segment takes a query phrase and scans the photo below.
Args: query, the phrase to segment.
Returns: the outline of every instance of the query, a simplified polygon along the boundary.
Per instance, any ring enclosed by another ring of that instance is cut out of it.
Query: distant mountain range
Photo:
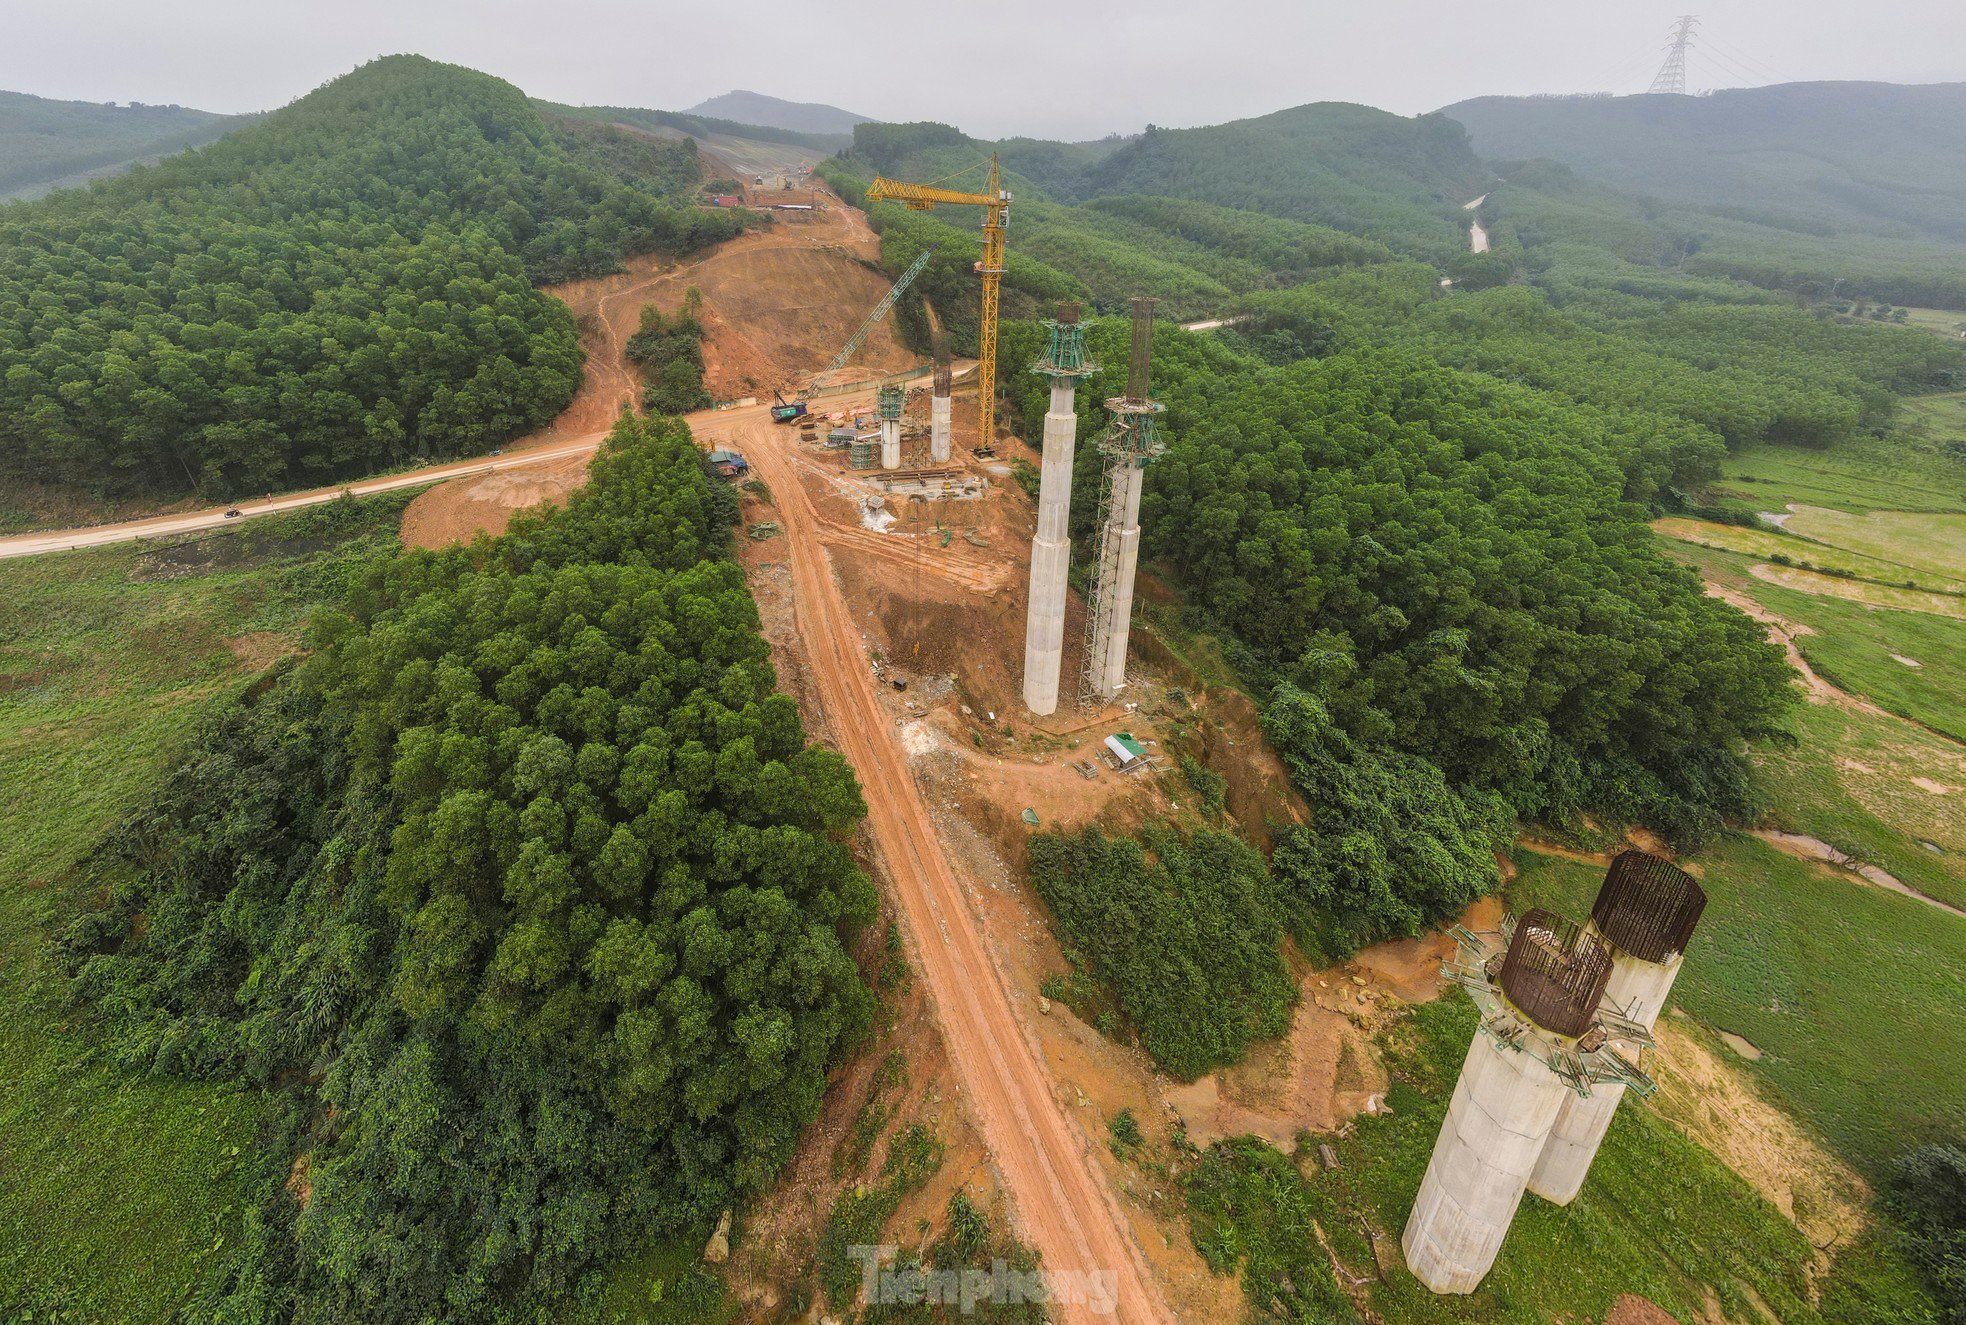
[[[850,135],[857,124],[869,122],[871,118],[827,104],[794,102],[745,90],[736,90],[705,100],[681,113],[811,134]]]
[[[1581,177],[1674,204],[1718,210],[1741,219],[1820,236],[1845,231],[1900,237],[1966,242],[1966,82],[1911,86],[1867,82],[1812,82],[1716,92],[1708,96],[1482,97],[1447,106],[1440,112],[1467,127],[1475,151],[1492,162],[1548,157]]]
[[[147,106],[52,100],[14,92],[0,92],[0,200],[37,196],[52,188],[77,184],[212,141],[253,117],[221,115],[179,106]]]

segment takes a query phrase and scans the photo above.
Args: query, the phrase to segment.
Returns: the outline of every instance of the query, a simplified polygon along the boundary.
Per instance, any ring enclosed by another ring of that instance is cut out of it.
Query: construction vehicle
[[[786,401],[781,392],[774,390],[774,403],[770,410],[770,416],[775,423],[789,423],[804,417],[807,412],[807,402],[803,400]]]
[[[982,282],[978,377],[980,397],[979,445],[988,447],[994,444],[996,408],[995,392],[1000,282],[1004,266],[1004,237],[1012,196],[1002,188],[998,157],[993,153],[989,164],[987,192],[978,194],[942,188],[938,185],[901,182],[877,176],[865,195],[871,201],[897,201],[913,211],[930,211],[938,205],[977,206],[983,209],[983,240],[981,261],[974,266]]]

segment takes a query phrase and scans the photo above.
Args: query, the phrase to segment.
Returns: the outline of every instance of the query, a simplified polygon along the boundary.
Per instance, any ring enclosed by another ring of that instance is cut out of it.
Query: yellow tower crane
[[[981,319],[979,335],[980,445],[992,446],[995,440],[995,389],[1000,281],[1004,266],[1004,237],[1012,194],[1002,189],[997,158],[994,152],[990,160],[987,193],[978,194],[943,188],[933,184],[915,184],[877,177],[865,194],[869,200],[897,201],[914,211],[929,211],[938,205],[973,205],[984,209],[982,259],[976,268],[982,280]]]

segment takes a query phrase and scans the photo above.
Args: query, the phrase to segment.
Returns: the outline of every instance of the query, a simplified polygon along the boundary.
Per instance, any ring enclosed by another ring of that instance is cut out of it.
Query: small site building
[[[1130,733],[1123,732],[1105,737],[1104,744],[1117,769],[1129,772],[1145,765],[1147,761],[1147,751]]]
[[[748,473],[749,467],[748,462],[739,452],[719,449],[710,451],[708,458],[711,464],[725,477],[737,477]]]

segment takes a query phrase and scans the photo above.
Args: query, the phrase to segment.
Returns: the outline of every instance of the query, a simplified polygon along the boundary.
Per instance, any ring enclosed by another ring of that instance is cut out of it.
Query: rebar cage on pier
[[[1661,963],[1684,951],[1706,905],[1706,894],[1697,882],[1671,862],[1637,849],[1621,852],[1611,863],[1592,910],[1592,919],[1599,932],[1617,949],[1646,962]]]
[[[1562,1036],[1578,1037],[1590,1029],[1611,973],[1612,957],[1607,947],[1576,924],[1549,911],[1537,909],[1523,915],[1507,948],[1497,982],[1510,1003],[1539,1027]]]

